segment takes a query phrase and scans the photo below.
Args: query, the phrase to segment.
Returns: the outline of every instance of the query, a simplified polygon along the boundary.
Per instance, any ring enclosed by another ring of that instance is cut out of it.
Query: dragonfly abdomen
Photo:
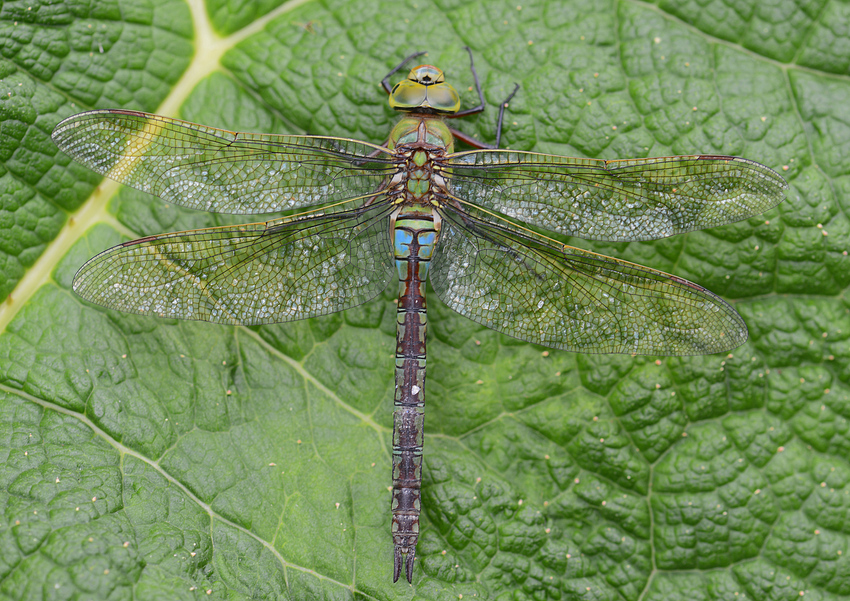
[[[395,382],[393,448],[392,530],[394,542],[394,582],[398,578],[405,563],[407,580],[411,582],[416,547],[419,531],[419,518],[421,507],[421,491],[422,454],[424,439],[424,386],[426,362],[426,305],[424,288],[430,262],[438,236],[439,221],[426,206],[416,205],[400,208],[396,216],[394,230],[394,249],[399,281]]]

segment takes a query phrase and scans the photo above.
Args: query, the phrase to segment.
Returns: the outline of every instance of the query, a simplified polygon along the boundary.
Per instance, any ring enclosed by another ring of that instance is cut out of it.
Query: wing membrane
[[[62,121],[53,131],[53,140],[60,149],[93,170],[114,180],[155,195],[171,203],[205,211],[242,214],[266,213],[312,206],[371,195],[393,168],[387,150],[379,146],[344,138],[237,133],[146,113],[122,110],[97,110],[79,114]],[[379,155],[368,159],[370,152]]]
[[[485,222],[457,209],[446,207],[441,212],[443,217],[441,233],[429,277],[436,294],[451,308],[478,323],[521,340],[576,352],[686,355],[722,352],[737,347],[747,339],[746,325],[734,309],[719,297],[697,285],[661,272],[568,246],[561,246],[531,233],[525,234]]]
[[[295,220],[281,220],[230,227],[222,227],[152,236],[113,247],[88,261],[75,276],[73,288],[80,296],[100,305],[130,313],[240,325],[266,324],[297,320],[332,313],[356,306],[378,295],[395,276],[389,223],[390,207],[383,205],[360,211],[341,212]]]
[[[607,161],[503,150],[481,150],[450,155],[446,160],[452,171],[451,181],[454,194],[464,201],[557,233],[589,239],[616,241],[650,240],[738,221],[770,209],[781,201],[788,184],[776,172],[756,162],[736,157],[701,155]]]

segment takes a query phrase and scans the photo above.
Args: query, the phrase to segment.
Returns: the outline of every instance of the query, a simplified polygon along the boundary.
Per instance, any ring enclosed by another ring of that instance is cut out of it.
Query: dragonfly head
[[[454,88],[449,84],[445,83],[444,73],[437,67],[430,65],[422,65],[412,68],[406,79],[396,84],[390,93],[389,102],[392,108],[398,111],[443,114],[452,114],[457,113],[460,107],[460,97]]]

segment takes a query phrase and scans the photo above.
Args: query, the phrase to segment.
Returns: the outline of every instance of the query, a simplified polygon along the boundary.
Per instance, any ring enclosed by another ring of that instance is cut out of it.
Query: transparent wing
[[[589,239],[616,241],[648,240],[735,222],[765,211],[780,203],[788,183],[774,171],[758,163],[737,157],[704,155],[622,160],[597,160],[503,150],[480,150],[449,155],[446,163],[452,169],[451,182],[453,193],[461,200],[557,233]]]
[[[389,222],[391,207],[384,205],[361,211],[341,212],[295,220],[281,220],[230,227],[222,227],[152,236],[118,245],[92,258],[76,273],[73,288],[80,296],[95,303],[124,312],[238,325],[266,324],[298,320],[348,309],[369,300],[381,292],[395,277]]]
[[[394,168],[387,150],[379,146],[344,138],[237,133],[141,112],[121,110],[98,110],[78,114],[59,123],[53,133],[53,140],[61,150],[93,170],[114,180],[155,195],[171,203],[205,211],[241,214],[266,213],[311,206],[367,196],[375,191]],[[378,155],[368,159],[370,152]]]
[[[440,210],[443,218],[440,238],[430,270],[429,279],[436,294],[451,308],[474,321],[515,338],[550,347],[585,353],[626,353],[658,355],[686,355],[724,352],[741,345],[748,337],[746,325],[734,309],[716,295],[693,283],[661,272],[556,243],[531,233],[524,234],[483,221],[450,206]]]

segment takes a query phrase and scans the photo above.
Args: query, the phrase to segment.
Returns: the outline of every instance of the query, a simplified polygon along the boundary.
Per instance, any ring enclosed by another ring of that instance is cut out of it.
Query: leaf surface
[[[0,8],[0,271],[0,413],[4,425],[0,525],[0,593],[4,598],[215,599],[665,599],[838,599],[850,595],[850,311],[844,295],[850,281],[847,206],[850,201],[849,7],[839,2],[627,2],[365,1],[210,3],[128,0],[111,4],[8,2]],[[69,289],[74,272],[88,257],[127,238],[238,222],[235,218],[186,210],[101,180],[54,148],[49,134],[60,119],[91,107],[140,109],[234,130],[345,136],[382,144],[394,119],[378,81],[405,56],[420,49],[456,83],[467,107],[475,102],[464,44],[474,51],[489,110],[453,124],[481,140],[493,141],[497,104],[519,82],[502,139],[509,148],[606,159],[700,153],[741,155],[775,168],[792,184],[785,201],[771,212],[734,225],[646,243],[569,242],[691,279],[732,301],[749,326],[750,341],[729,355],[677,358],[580,355],[534,347],[502,336],[453,313],[431,293],[422,534],[413,586],[393,584],[389,499],[396,291],[347,312],[285,325],[239,328],[123,315],[83,303]]]

